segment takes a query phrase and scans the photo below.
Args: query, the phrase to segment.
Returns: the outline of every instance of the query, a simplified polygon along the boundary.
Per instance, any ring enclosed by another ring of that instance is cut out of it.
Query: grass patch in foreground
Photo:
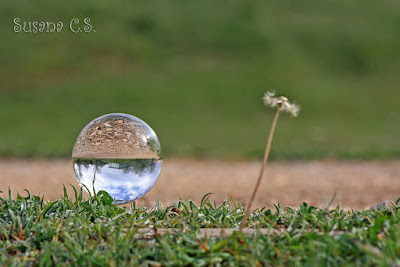
[[[239,203],[225,201],[219,205],[209,200],[207,194],[198,207],[191,201],[179,201],[176,205],[164,208],[161,203],[151,209],[140,207],[123,208],[113,204],[107,193],[102,192],[86,200],[75,190],[75,201],[66,194],[56,201],[45,201],[37,196],[32,196],[28,191],[28,197],[19,196],[13,198],[11,192],[7,198],[0,198],[0,265],[5,266],[33,265],[45,266],[56,265],[84,266],[88,265],[105,266],[129,266],[141,264],[149,266],[212,265],[244,265],[248,266],[290,264],[341,265],[351,263],[362,265],[391,265],[400,264],[400,242],[399,207],[395,204],[387,208],[360,211],[326,210],[308,205],[304,203],[297,209],[276,205],[275,210],[259,209],[250,214],[247,227],[256,228],[269,228],[273,234],[248,237],[238,232],[226,237],[200,237],[199,228],[238,228],[244,214],[243,208]],[[172,228],[183,229],[178,233],[162,236],[145,236],[139,232],[137,228]]]

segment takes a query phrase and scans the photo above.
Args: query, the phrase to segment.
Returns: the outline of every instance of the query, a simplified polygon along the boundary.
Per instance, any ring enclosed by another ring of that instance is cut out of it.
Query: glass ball
[[[120,113],[113,113],[98,117],[85,126],[78,136],[74,145],[72,154],[74,170],[79,184],[92,195],[102,190],[107,192],[115,201],[115,203],[120,204],[136,200],[150,190],[154,185],[160,175],[162,163],[162,158],[161,147],[157,136],[150,126],[140,119],[132,115]]]

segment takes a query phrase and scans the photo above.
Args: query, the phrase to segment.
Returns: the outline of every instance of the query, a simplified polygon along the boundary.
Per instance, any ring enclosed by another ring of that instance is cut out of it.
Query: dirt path
[[[283,205],[298,207],[302,202],[306,202],[310,205],[325,206],[337,189],[337,195],[332,205],[334,207],[339,205],[344,208],[354,208],[359,209],[369,207],[385,200],[395,201],[400,195],[400,160],[379,162],[375,161],[356,162],[342,161],[272,162],[267,169],[261,186],[256,199],[256,206],[274,207],[271,204],[279,202]],[[164,161],[161,175],[157,183],[149,193],[136,202],[140,205],[153,206],[157,197],[166,207],[182,198],[184,200],[191,199],[198,203],[206,192],[214,192],[211,198],[220,203],[225,197],[239,199],[242,203],[246,203],[255,183],[261,162],[253,161],[181,160],[174,159],[168,159]],[[55,199],[62,194],[62,184],[72,184],[78,187],[72,167],[72,162],[68,160],[34,160],[0,159],[0,190],[6,192],[10,186],[14,194],[19,193],[26,196],[25,187],[33,194],[45,195],[46,199]],[[73,193],[69,187],[68,192]]]

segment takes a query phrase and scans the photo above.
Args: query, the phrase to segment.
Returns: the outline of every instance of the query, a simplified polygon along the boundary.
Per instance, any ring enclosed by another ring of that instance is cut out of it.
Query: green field
[[[140,207],[121,208],[111,203],[112,199],[103,190],[97,195],[86,200],[82,199],[82,192],[76,193],[74,201],[66,194],[58,200],[45,202],[40,197],[31,195],[12,197],[0,198],[0,265],[5,266],[191,266],[276,266],[284,265],[295,266],[341,266],[345,265],[368,266],[396,266],[400,264],[400,207],[394,204],[390,207],[376,210],[354,211],[344,211],[339,208],[330,210],[309,206],[305,203],[296,209],[288,207],[284,209],[277,204],[274,211],[263,209],[254,211],[249,218],[248,228],[269,229],[270,233],[250,237],[238,232],[222,237],[199,236],[200,228],[237,228],[243,217],[243,207],[238,203],[226,201],[218,204],[212,202],[205,196],[199,206],[192,202],[179,201],[176,205],[164,208],[159,204],[151,210]],[[157,234],[159,228],[173,228],[178,229],[177,233],[162,236]],[[142,235],[138,228],[154,229],[153,235]]]
[[[272,89],[296,101],[302,108],[300,116],[295,119],[283,117],[279,123],[272,153],[275,158],[311,158],[328,157],[351,158],[391,158],[400,156],[400,74],[400,32],[400,1],[309,1],[305,2],[257,1],[135,1],[123,2],[95,1],[83,2],[75,0],[62,3],[42,1],[5,1],[0,4],[0,123],[0,156],[57,156],[70,157],[75,137],[89,121],[103,114],[117,112],[133,114],[148,122],[158,134],[165,156],[237,158],[261,158],[273,114],[262,105],[261,97],[266,90]],[[15,33],[13,20],[17,17],[24,21],[61,21],[64,25],[61,33]],[[81,19],[89,17],[95,32],[74,34],[68,29],[72,17]]]

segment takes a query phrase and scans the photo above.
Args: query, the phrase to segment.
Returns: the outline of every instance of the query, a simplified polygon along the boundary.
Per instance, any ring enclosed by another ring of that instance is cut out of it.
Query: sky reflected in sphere
[[[161,147],[157,136],[150,126],[135,116],[119,113],[114,113],[101,116],[91,121],[81,132],[77,138],[74,146],[72,155],[74,162],[74,169],[78,182],[87,191],[93,195],[94,192],[105,191],[113,198],[117,204],[133,201],[147,193],[153,186],[161,173],[162,159]]]

